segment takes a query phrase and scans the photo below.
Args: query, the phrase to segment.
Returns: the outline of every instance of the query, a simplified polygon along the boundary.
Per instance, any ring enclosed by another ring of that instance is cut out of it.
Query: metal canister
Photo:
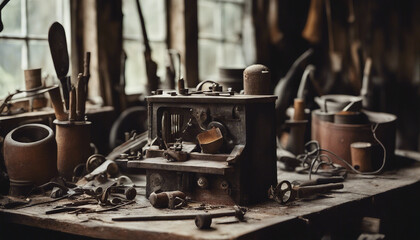
[[[271,74],[269,70],[266,66],[259,64],[255,64],[250,66],[249,66],[244,70],[243,74],[244,94],[247,95],[267,95],[272,94],[270,88]]]
[[[92,150],[90,146],[91,138],[90,129],[91,131],[91,122],[87,121],[62,121],[54,120],[54,124],[56,125],[57,158],[57,168],[60,176],[64,177],[68,180],[72,179],[74,169],[77,165],[81,164],[85,164],[87,160],[92,154]]]
[[[25,85],[25,89],[28,90],[30,90],[40,88],[42,87],[41,74],[41,68],[37,68],[39,69],[30,69],[24,70]]]

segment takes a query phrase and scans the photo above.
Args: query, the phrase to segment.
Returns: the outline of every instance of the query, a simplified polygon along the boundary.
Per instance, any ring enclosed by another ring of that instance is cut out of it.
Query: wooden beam
[[[197,0],[173,0],[171,1],[167,1],[168,16],[170,20],[168,25],[169,29],[169,33],[168,37],[169,41],[169,47],[180,52],[182,65],[181,75],[186,81],[188,87],[194,87],[199,83],[198,76],[198,28],[197,5]]]

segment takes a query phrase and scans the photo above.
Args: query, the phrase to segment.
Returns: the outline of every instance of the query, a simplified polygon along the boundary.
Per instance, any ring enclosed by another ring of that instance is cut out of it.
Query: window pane
[[[58,81],[50,52],[48,42],[46,41],[36,41],[34,40],[29,42],[29,64],[28,69],[41,68],[42,70],[42,78],[48,76],[48,82],[46,82],[47,86],[48,86],[54,83],[58,83]],[[54,79],[54,82],[51,80]]]
[[[243,49],[240,44],[230,43],[224,43],[223,46],[223,50],[221,55],[219,59],[219,62],[223,63],[223,66],[228,67],[245,67],[243,51]]]
[[[225,39],[227,39],[233,41],[238,41],[241,39],[242,29],[242,27],[243,5],[239,4],[226,3],[222,5],[224,6],[223,13],[223,19],[224,33]]]
[[[127,94],[131,94],[145,91],[145,85],[147,82],[145,67],[145,63],[144,58],[142,53],[144,48],[138,43],[133,41],[125,41],[123,46],[125,51],[127,55],[127,59],[125,67],[125,71],[126,85],[125,90]]]
[[[165,0],[142,0],[140,1],[142,12],[146,26],[147,34],[150,41],[161,41],[166,39],[166,21]],[[123,12],[124,16],[123,21],[123,35],[126,37],[136,38],[140,38],[140,32],[141,30],[139,16],[136,5],[136,0],[123,0]]]
[[[15,0],[13,1],[9,1],[3,9],[2,8],[1,14],[2,20],[4,27],[3,31],[0,34],[0,35],[5,34],[22,34],[21,27],[21,1],[19,0]]]
[[[62,22],[61,16],[58,16],[60,12],[58,6],[61,1],[53,0],[27,0],[28,16],[28,34],[37,35],[42,35],[47,36],[50,25],[55,21]],[[68,34],[70,33],[65,33]]]
[[[164,79],[166,75],[166,68],[165,62],[166,64],[166,58],[167,50],[166,43],[154,42],[151,43],[152,53],[152,58],[158,65],[157,75],[160,77],[161,82],[164,82]]]
[[[200,36],[205,36],[214,38],[218,38],[218,39],[222,37],[221,26],[221,15],[220,3],[215,2],[206,0],[200,0],[198,3],[198,24],[199,32]]]
[[[0,56],[2,56],[0,59],[0,98],[4,98],[9,92],[13,92],[17,89],[24,89],[24,82],[23,71],[21,66],[22,62],[22,47],[25,41],[15,40],[8,40],[0,39]]]
[[[123,43],[124,50],[127,55],[126,68],[125,72],[126,76],[126,85],[125,90],[127,94],[130,94],[142,92],[146,89],[144,85],[147,83],[147,78],[145,66],[145,61],[143,53],[144,49],[142,45],[139,42],[127,40]],[[165,43],[151,42],[152,54],[152,58],[158,65],[157,75],[160,77],[161,82],[163,82],[165,78],[166,73],[165,64],[165,60],[167,52]]]
[[[199,57],[199,78],[202,80],[210,79],[215,77],[218,71],[218,69],[217,71],[219,65],[217,61],[217,57],[219,50],[219,46],[220,44],[216,41],[204,39],[199,39],[198,43]]]

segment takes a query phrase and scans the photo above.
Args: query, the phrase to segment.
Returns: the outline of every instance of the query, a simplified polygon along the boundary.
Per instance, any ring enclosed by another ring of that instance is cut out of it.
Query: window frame
[[[48,41],[48,35],[44,36],[44,35],[29,34],[28,23],[28,0],[20,0],[21,6],[21,34],[16,34],[4,33],[4,31],[0,33],[0,39],[24,41],[22,49],[22,63],[21,65],[22,69],[28,69],[29,65],[30,53],[29,48],[29,41]],[[59,0],[57,6],[58,18],[62,20],[62,24],[69,34],[70,32],[70,10],[69,10],[68,21],[65,21],[65,17],[64,10],[65,8],[70,9],[70,5],[69,0]],[[71,42],[70,41],[70,35],[66,33],[67,43]],[[6,4],[5,8],[8,6]]]

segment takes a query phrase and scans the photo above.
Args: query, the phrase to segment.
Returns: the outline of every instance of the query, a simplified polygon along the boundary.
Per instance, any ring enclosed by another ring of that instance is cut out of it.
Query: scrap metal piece
[[[293,201],[299,198],[306,198],[314,195],[331,191],[332,190],[341,189],[345,186],[341,183],[331,183],[318,185],[306,186],[293,186],[290,182],[285,180],[285,181],[280,182],[274,189],[272,185],[268,191],[269,198],[272,199],[281,204],[285,204]]]
[[[180,207],[184,205],[185,204],[186,194],[180,191],[172,191],[170,192],[164,192],[156,193],[154,192],[150,194],[149,199],[150,202],[153,207],[158,208],[166,208],[175,209]]]

